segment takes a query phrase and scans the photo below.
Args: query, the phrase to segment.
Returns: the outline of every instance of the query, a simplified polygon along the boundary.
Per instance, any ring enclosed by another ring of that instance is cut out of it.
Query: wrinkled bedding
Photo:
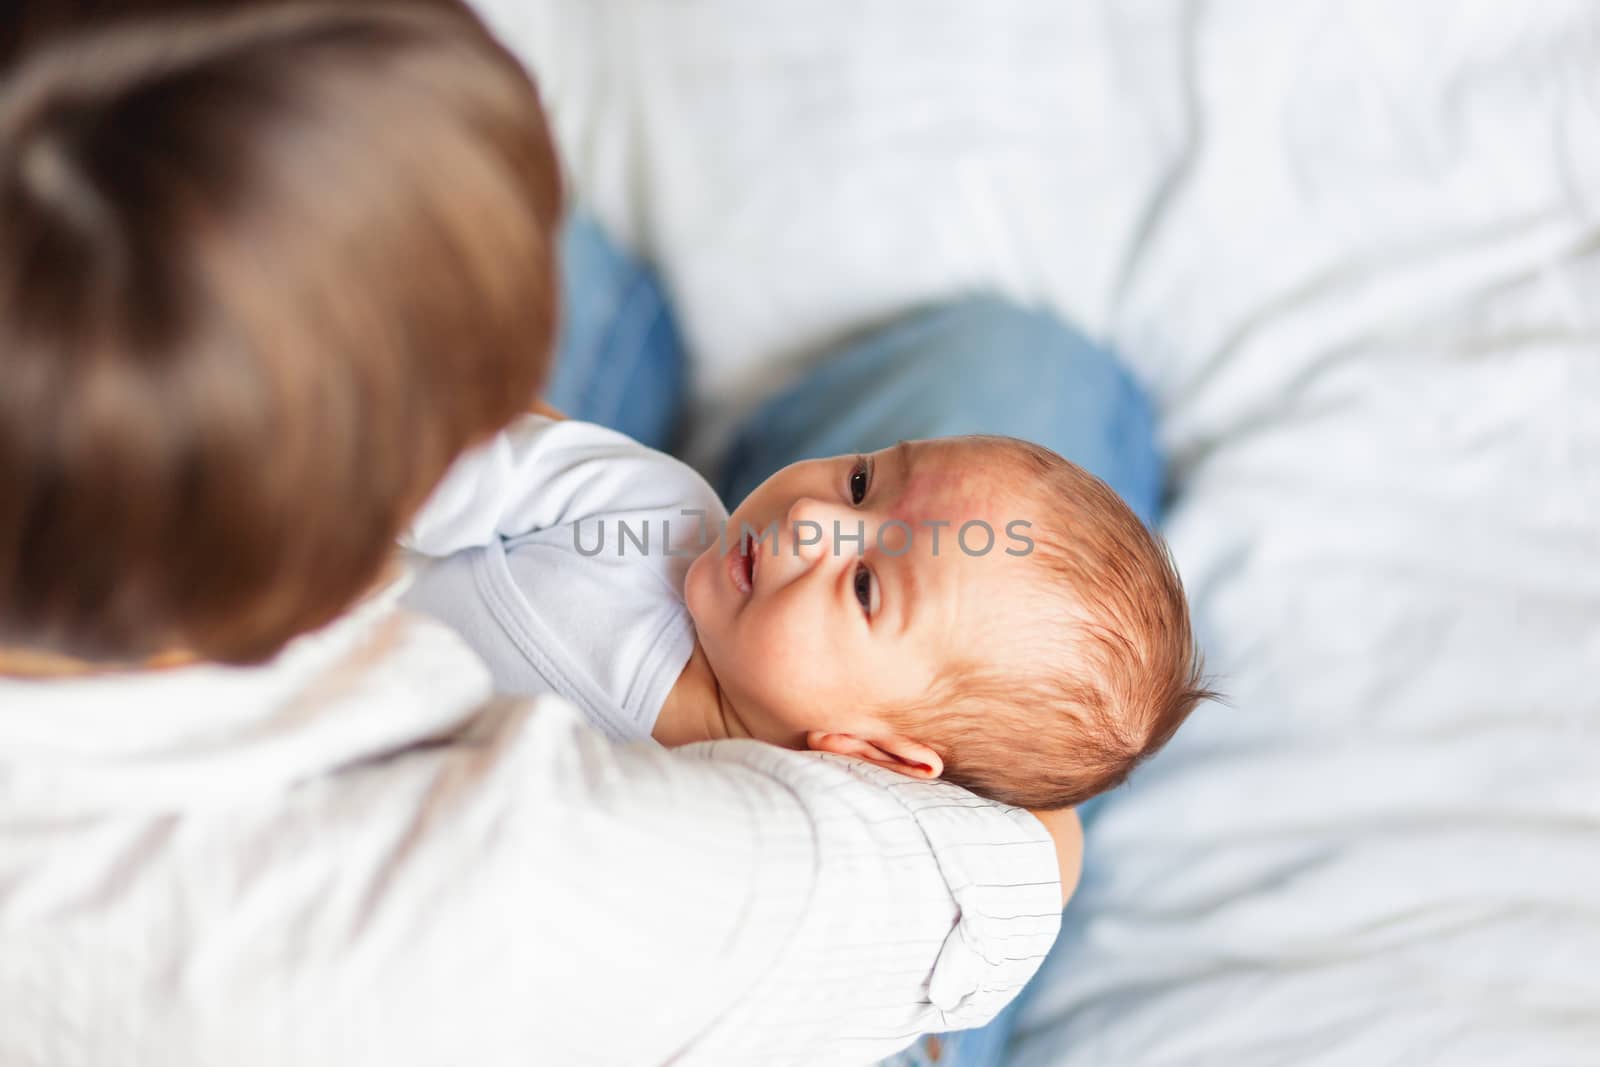
[[[1228,706],[1206,706],[1170,749],[1092,813],[1085,881],[1058,949],[1022,1019],[1018,1065],[1600,1063],[1600,29],[1595,3],[1106,0],[1085,4],[698,0],[487,0],[482,5],[543,78],[579,198],[662,268],[695,355],[701,458],[712,455],[730,420],[838,338],[923,301],[978,287],[1046,303],[1122,352],[1160,402],[1174,490],[1167,528]]]

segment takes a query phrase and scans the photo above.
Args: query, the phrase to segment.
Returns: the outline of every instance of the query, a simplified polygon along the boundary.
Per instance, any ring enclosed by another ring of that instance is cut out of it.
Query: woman
[[[496,700],[482,665],[454,635],[396,610],[392,541],[455,455],[529,405],[545,373],[554,325],[558,173],[532,85],[474,19],[452,3],[278,3],[126,5],[30,41],[8,64],[0,88],[0,996],[0,1061],[8,1064],[288,1064],[860,1062],[905,1046],[919,1031],[984,1023],[1039,966],[1077,871],[1076,819],[1003,809],[942,785],[887,786],[871,769],[738,742],[672,751],[611,748],[561,704]]]

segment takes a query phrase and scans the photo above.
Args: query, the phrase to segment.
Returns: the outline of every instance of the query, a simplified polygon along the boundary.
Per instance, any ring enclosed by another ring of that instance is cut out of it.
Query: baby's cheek
[[[773,714],[787,720],[792,717],[797,698],[804,695],[812,671],[807,670],[806,650],[797,648],[790,635],[780,629],[772,628],[749,636],[754,639],[745,644],[749,651],[745,668],[750,688],[757,693]]]

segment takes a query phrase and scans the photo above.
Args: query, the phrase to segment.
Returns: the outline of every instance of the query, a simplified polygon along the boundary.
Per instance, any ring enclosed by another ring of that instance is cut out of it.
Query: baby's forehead
[[[949,522],[947,541],[938,560],[922,559],[922,567],[955,564],[946,571],[944,584],[958,606],[961,625],[957,640],[971,639],[973,628],[1000,636],[1004,645],[1028,655],[1045,651],[1023,637],[1074,630],[1089,617],[1083,599],[1051,559],[1071,537],[1073,501],[1046,498],[1024,455],[1001,439],[964,437],[913,442],[914,456],[901,504],[906,513],[927,521],[934,516]],[[973,524],[966,537],[959,536],[963,524]],[[1053,654],[1060,655],[1059,640],[1051,642]],[[986,552],[990,530],[995,538]]]
[[[1027,478],[1019,460],[1007,448],[980,437],[956,437],[907,442],[909,476],[897,501],[901,508],[912,513],[940,507],[953,513],[945,517],[955,520],[959,512],[966,518],[987,514],[991,521],[997,510],[1016,510],[1027,503]]]

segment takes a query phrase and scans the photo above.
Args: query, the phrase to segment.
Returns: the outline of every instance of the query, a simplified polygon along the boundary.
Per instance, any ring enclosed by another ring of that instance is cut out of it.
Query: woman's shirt
[[[1060,890],[1053,846],[1035,818],[944,784],[917,782],[853,761],[736,741],[675,748],[613,745],[558,699],[497,700],[484,665],[447,629],[396,609],[393,588],[257,669],[207,667],[47,682],[0,680],[0,1062],[12,1067],[123,1064],[338,1067],[444,1064],[844,1064],[869,1062],[908,1044],[917,1033],[975,1026],[989,1020],[1034,973],[1058,930]]]

